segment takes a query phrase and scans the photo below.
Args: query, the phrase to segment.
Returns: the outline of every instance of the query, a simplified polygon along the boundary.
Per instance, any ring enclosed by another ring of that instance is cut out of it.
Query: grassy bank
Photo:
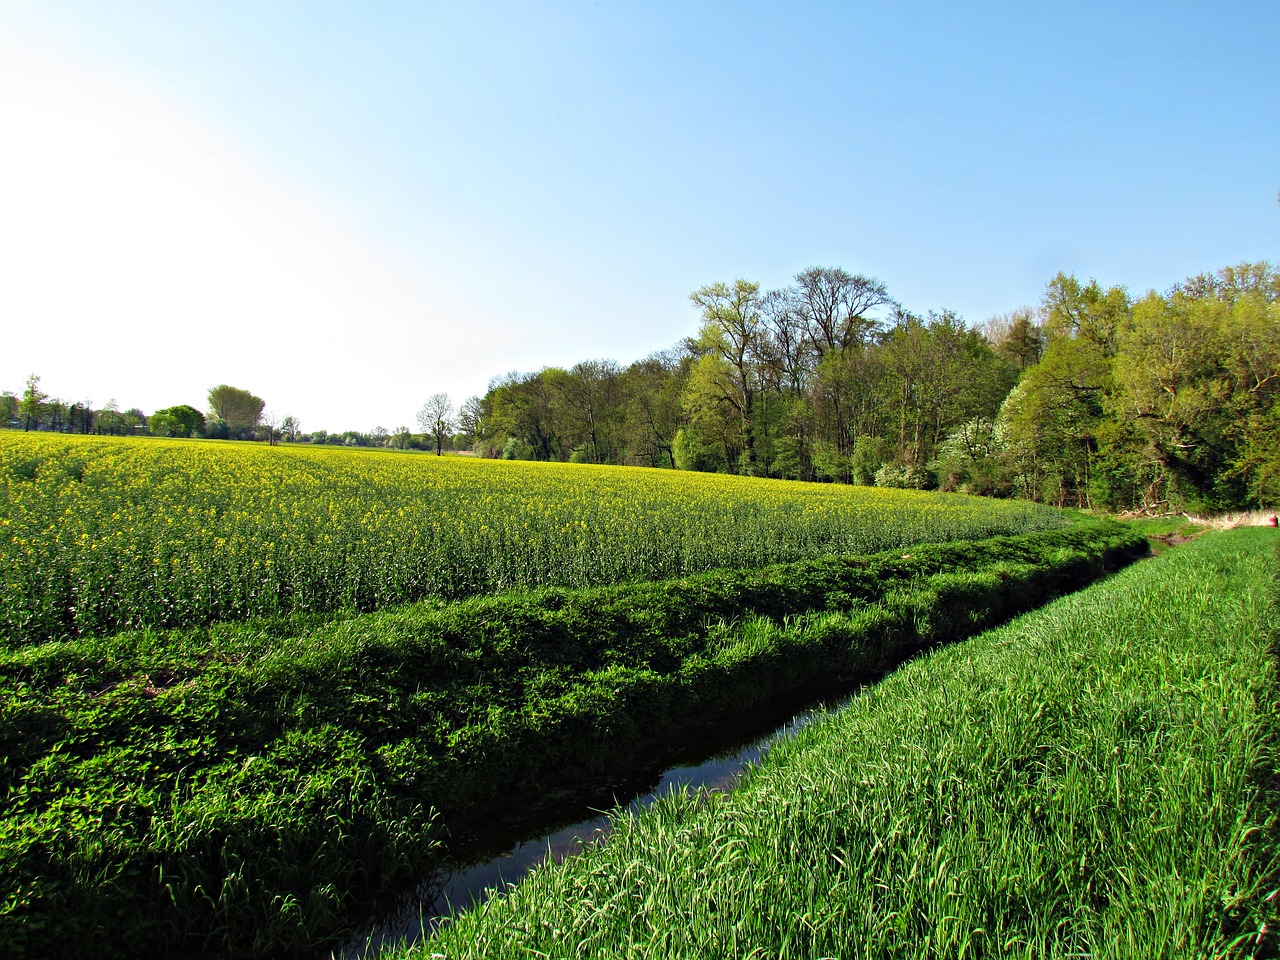
[[[37,948],[90,957],[213,951],[276,956],[337,942],[372,896],[402,883],[431,863],[432,816],[450,817],[476,803],[552,785],[567,767],[597,767],[652,733],[731,706],[737,708],[826,670],[869,674],[931,643],[957,639],[1081,585],[1146,549],[1144,540],[1117,524],[1098,523],[1022,536],[706,574],[665,582],[511,594],[436,607],[423,605],[320,623],[233,624],[182,632],[148,632],[25,647],[0,655],[0,754],[5,756],[0,814],[0,953],[16,957]]]
[[[413,957],[958,957],[1189,957],[1274,955],[1277,887],[1275,774],[1277,738],[1275,638],[1276,531],[1250,529],[1210,535],[958,646],[915,660],[836,713],[776,746],[733,794],[673,795],[636,817],[621,818],[607,843],[558,866],[543,867],[506,895],[454,920]]]

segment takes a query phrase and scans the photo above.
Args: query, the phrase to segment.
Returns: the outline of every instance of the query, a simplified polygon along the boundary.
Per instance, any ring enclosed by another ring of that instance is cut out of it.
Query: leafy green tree
[[[184,404],[155,411],[149,419],[149,426],[152,433],[157,436],[188,438],[203,433],[206,421],[203,413],[191,406]]]
[[[681,397],[681,404],[686,423],[683,439],[687,451],[676,463],[699,464],[685,469],[745,472],[744,465],[749,462],[746,448],[751,438],[744,430],[744,404],[738,391],[732,368],[722,355],[705,353],[692,363]]]
[[[567,446],[578,451],[581,462],[598,463],[617,463],[621,455],[623,403],[620,391],[621,368],[611,360],[592,360],[578,363],[556,381],[561,423],[566,434]]]
[[[250,438],[258,425],[265,407],[265,401],[246,390],[220,383],[209,391],[208,398],[210,416],[225,423],[229,436],[236,439]]]
[[[1073,276],[1059,273],[1049,283],[1042,301],[1043,330],[1047,341],[1063,337],[1079,338],[1090,342],[1108,359],[1116,354],[1118,331],[1127,320],[1131,304],[1127,292],[1121,287],[1112,287],[1104,290],[1094,279],[1083,285]]]
[[[652,354],[632,364],[622,375],[621,385],[626,443],[625,463],[656,467],[671,467],[675,465],[673,450],[674,438],[684,421],[681,406],[681,397],[692,360],[687,352],[677,349]]]
[[[674,464],[677,469],[707,472],[721,472],[725,470],[728,459],[721,443],[715,442],[707,443],[700,435],[695,427],[691,425],[678,430],[673,440],[672,449]]]
[[[534,374],[511,373],[493,382],[485,399],[485,438],[492,453],[507,452],[509,438],[520,442],[511,449],[522,454],[519,458],[545,461],[562,460],[570,448],[564,442],[560,419],[563,414],[557,383],[567,372],[558,368],[546,368]],[[527,447],[529,455],[523,455]]]
[[[22,422],[24,430],[38,429],[44,416],[49,399],[48,395],[39,387],[40,377],[33,373],[28,376],[25,389],[19,402],[18,417]]]
[[[1033,308],[1023,307],[1010,313],[989,319],[983,326],[983,332],[997,354],[1013,365],[1016,370],[1022,371],[1041,360],[1045,344],[1045,337],[1042,329],[1036,321]]]
[[[1122,421],[1132,421],[1146,441],[1144,471],[1151,474],[1152,503],[1167,500],[1171,481],[1179,498],[1200,497],[1212,488],[1212,477],[1220,468],[1232,390],[1225,370],[1222,336],[1226,307],[1221,301],[1192,299],[1176,293],[1171,300],[1152,292],[1135,306],[1130,321],[1120,331],[1118,356],[1114,360],[1116,413]]]
[[[1023,496],[1060,505],[1088,506],[1091,470],[1097,447],[1097,434],[1106,414],[1107,394],[1111,387],[1111,366],[1099,343],[1087,338],[1064,337],[1051,340],[1040,363],[1028,369],[1001,406],[999,427],[1005,432],[1010,469]]]
[[[707,416],[713,406],[728,406],[737,422],[737,435],[731,446],[738,453],[739,473],[756,474],[755,408],[761,385],[759,366],[764,333],[759,284],[738,278],[732,285],[718,282],[699,288],[690,295],[690,300],[699,309],[702,321],[695,349],[700,357],[691,374],[688,389],[698,391],[689,406]]]
[[[1116,414],[1142,444],[1143,455],[1137,462],[1172,499],[1196,507],[1231,508],[1259,502],[1269,485],[1268,438],[1272,408],[1280,391],[1280,278],[1269,264],[1245,264],[1189,279],[1163,296],[1152,292],[1135,306],[1130,322],[1121,330],[1116,366]]]

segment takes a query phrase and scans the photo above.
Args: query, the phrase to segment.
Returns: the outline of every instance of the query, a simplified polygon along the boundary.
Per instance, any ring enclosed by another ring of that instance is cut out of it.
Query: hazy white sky
[[[504,372],[605,356],[626,363],[696,331],[690,290],[741,275],[773,288],[817,263],[877,275],[910,310],[954,308],[972,323],[1034,301],[1058,269],[1140,291],[1243,260],[1280,259],[1280,3],[1024,4],[440,2],[0,2],[0,388],[19,391],[31,371],[58,397],[152,409],[186,402],[203,409],[208,388],[222,381],[251,390],[310,430],[410,426],[427,395],[446,390],[459,402]]]

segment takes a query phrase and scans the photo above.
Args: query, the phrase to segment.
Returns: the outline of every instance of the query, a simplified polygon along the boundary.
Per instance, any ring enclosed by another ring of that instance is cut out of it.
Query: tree
[[[22,422],[24,430],[28,431],[38,428],[49,398],[39,387],[39,376],[33,373],[28,376],[26,383],[26,388],[19,403],[19,418]]]
[[[1209,275],[1195,276],[1163,296],[1153,292],[1135,305],[1129,322],[1121,328],[1115,367],[1115,414],[1139,441],[1139,464],[1161,486],[1168,486],[1169,499],[1216,508],[1231,508],[1261,501],[1275,467],[1268,463],[1269,435],[1274,428],[1273,406],[1280,395],[1280,277],[1263,264],[1244,264]]]
[[[100,433],[118,435],[123,427],[123,418],[116,400],[113,398],[108,400],[104,407],[98,413],[98,429]]]
[[[1059,272],[1049,283],[1042,301],[1043,329],[1048,340],[1065,336],[1082,338],[1095,344],[1106,358],[1115,356],[1118,331],[1128,317],[1131,304],[1127,292],[1121,287],[1112,287],[1105,290],[1094,280],[1083,286],[1074,276]]]
[[[456,426],[468,446],[474,443],[481,435],[483,430],[484,408],[482,399],[473,395],[463,402],[456,419]]]
[[[568,442],[576,459],[593,463],[617,462],[619,452],[622,403],[619,393],[620,367],[612,360],[581,361],[559,379],[557,384],[566,430],[572,434]]]
[[[455,412],[448,393],[438,393],[432,395],[417,415],[417,420],[423,432],[431,435],[435,442],[437,456],[441,455],[445,437],[452,432]]]
[[[205,426],[205,417],[201,412],[186,404],[155,411],[149,419],[149,425],[152,433],[157,436],[186,438],[202,433]]]
[[[983,326],[983,331],[995,351],[1021,371],[1038,362],[1042,357],[1045,343],[1043,331],[1035,321],[1034,311],[1029,307],[1023,307],[1010,313],[991,318]]]
[[[274,446],[281,436],[280,423],[280,418],[275,412],[264,411],[260,416],[257,434],[265,438],[270,446]]]
[[[248,391],[222,384],[210,389],[208,396],[210,416],[225,422],[229,435],[233,438],[244,438],[251,437],[260,420],[266,403]]]
[[[796,292],[802,314],[808,322],[813,341],[822,352],[833,350],[846,351],[866,343],[878,324],[868,316],[873,310],[893,304],[882,281],[862,275],[852,275],[839,268],[812,267],[796,276]]]
[[[534,374],[510,373],[491,382],[489,391],[484,399],[483,436],[492,455],[505,454],[510,450],[519,450],[519,458],[546,461],[563,459],[566,452],[560,421],[563,411],[559,402],[557,382],[568,373],[561,368],[546,368]],[[513,448],[508,441],[513,439],[518,441]]]
[[[837,478],[849,480],[847,467],[857,436],[867,429],[867,399],[871,393],[867,379],[876,372],[865,355],[881,325],[874,311],[896,307],[883,282],[861,274],[855,275],[839,268],[813,267],[795,276],[794,300],[806,325],[816,367],[813,404],[819,426],[824,474],[838,467]]]
[[[999,425],[1008,440],[1008,457],[1024,496],[1062,506],[1090,506],[1090,484],[1098,443],[1099,431],[1106,421],[1107,398],[1112,386],[1111,363],[1098,342],[1085,337],[1064,337],[1050,341],[1041,362],[1028,369],[1002,406]]]
[[[301,425],[299,419],[292,415],[286,415],[281,422],[280,429],[283,438],[289,442],[296,442],[301,431]]]
[[[674,467],[673,443],[677,432],[682,426],[681,394],[688,376],[688,369],[691,359],[684,351],[674,348],[667,351],[655,353],[632,364],[623,374],[623,391],[626,414],[627,453],[625,459],[627,463],[658,467]]]
[[[690,295],[691,302],[701,310],[702,323],[695,349],[700,358],[694,369],[697,382],[705,393],[728,404],[736,414],[739,436],[733,444],[740,452],[739,473],[756,474],[755,405],[760,386],[758,365],[764,332],[759,284],[738,278],[732,285],[719,282],[702,287]],[[695,404],[705,409],[705,395]]]

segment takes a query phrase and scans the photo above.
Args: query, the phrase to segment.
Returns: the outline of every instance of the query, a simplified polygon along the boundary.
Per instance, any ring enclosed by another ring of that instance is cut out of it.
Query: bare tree
[[[812,337],[819,350],[825,352],[836,350],[843,352],[863,345],[878,325],[869,315],[873,310],[894,305],[882,281],[859,274],[852,275],[839,268],[811,267],[796,276],[796,296],[800,310],[809,322]]]
[[[469,443],[474,443],[481,433],[484,427],[484,408],[482,399],[473,395],[463,403],[457,417],[457,427]]]
[[[258,418],[258,429],[264,436],[270,446],[274,446],[281,437],[281,422],[279,416],[271,411],[263,411]]]
[[[445,436],[453,429],[455,412],[448,393],[438,393],[431,396],[417,415],[417,421],[424,433],[431,434],[435,441],[437,456],[441,455]]]

